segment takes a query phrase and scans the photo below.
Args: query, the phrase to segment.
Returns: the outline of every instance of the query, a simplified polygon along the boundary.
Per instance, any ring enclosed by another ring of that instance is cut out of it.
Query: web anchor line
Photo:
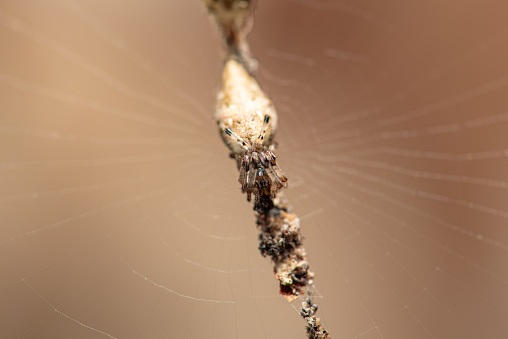
[[[312,300],[310,289],[313,285],[314,274],[310,269],[302,242],[300,221],[281,189],[287,187],[288,179],[278,165],[273,138],[277,128],[278,118],[273,103],[260,87],[253,75],[257,67],[257,61],[252,57],[246,38],[252,27],[255,0],[202,0],[217,23],[225,42],[227,55],[222,74],[222,85],[217,97],[215,117],[223,141],[229,149],[231,158],[236,159],[242,193],[246,193],[248,202],[254,194],[254,209],[256,213],[256,224],[260,230],[258,247],[263,257],[270,257],[276,278],[279,282],[280,292],[289,302],[306,295],[300,309],[300,315],[307,322],[306,329],[308,338],[315,339],[331,338],[328,331],[322,326],[316,312],[318,307]]]

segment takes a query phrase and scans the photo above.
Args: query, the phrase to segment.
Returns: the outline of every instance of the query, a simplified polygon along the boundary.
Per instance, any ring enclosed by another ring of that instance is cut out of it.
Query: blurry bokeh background
[[[199,1],[0,0],[0,338],[305,338],[304,323],[295,308],[280,296],[268,260],[259,256],[253,210],[239,191],[236,169],[211,119],[223,60],[222,47],[216,28]],[[503,1],[385,1],[261,0],[249,43],[260,64],[257,78],[274,101],[279,111],[278,160],[290,181],[287,195],[300,218],[309,259],[314,271],[319,315],[334,338],[504,338],[508,337],[508,22]]]

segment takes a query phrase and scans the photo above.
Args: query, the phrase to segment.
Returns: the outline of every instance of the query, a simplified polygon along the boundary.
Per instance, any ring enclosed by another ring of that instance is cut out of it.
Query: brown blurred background
[[[0,338],[305,338],[304,323],[296,309],[279,296],[269,261],[259,255],[252,207],[240,193],[236,172],[211,118],[223,60],[222,47],[216,28],[199,1],[121,1],[71,0],[0,1]],[[261,65],[257,77],[279,108],[278,159],[290,182],[287,194],[301,220],[307,252],[314,271],[319,315],[334,338],[506,338],[508,309],[508,57],[506,6],[502,1],[259,1],[250,46]]]

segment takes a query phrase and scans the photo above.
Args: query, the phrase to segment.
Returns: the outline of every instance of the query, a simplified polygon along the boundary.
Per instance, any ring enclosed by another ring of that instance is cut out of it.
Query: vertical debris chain
[[[314,273],[310,270],[302,240],[300,220],[294,212],[281,189],[287,186],[287,178],[279,167],[272,142],[278,125],[278,117],[273,103],[260,87],[253,75],[257,67],[257,63],[251,54],[246,38],[252,26],[255,0],[202,0],[216,21],[224,39],[227,55],[223,70],[221,89],[217,96],[215,117],[222,139],[230,151],[230,156],[236,160],[242,192],[246,194],[249,202],[253,194],[257,225],[260,230],[259,239],[259,249],[262,255],[271,259],[276,277],[279,282],[280,292],[288,301],[292,301],[306,294],[300,310],[300,315],[305,319],[308,338],[330,338],[329,333],[320,325],[320,319],[316,316],[317,306],[312,300],[309,290],[313,283]]]

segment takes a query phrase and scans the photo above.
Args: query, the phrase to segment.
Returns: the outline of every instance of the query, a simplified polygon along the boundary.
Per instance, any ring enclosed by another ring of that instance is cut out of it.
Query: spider
[[[241,157],[239,182],[242,186],[242,192],[247,194],[247,200],[251,202],[251,196],[254,192],[255,198],[256,205],[262,196],[269,196],[273,199],[278,191],[283,187],[287,187],[287,179],[279,167],[277,163],[275,154],[273,153],[274,147],[263,145],[263,141],[271,117],[265,114],[262,128],[260,134],[252,144],[244,140],[235,133],[229,128],[225,128],[225,133],[236,140],[247,152],[243,155],[237,155],[237,162]]]

